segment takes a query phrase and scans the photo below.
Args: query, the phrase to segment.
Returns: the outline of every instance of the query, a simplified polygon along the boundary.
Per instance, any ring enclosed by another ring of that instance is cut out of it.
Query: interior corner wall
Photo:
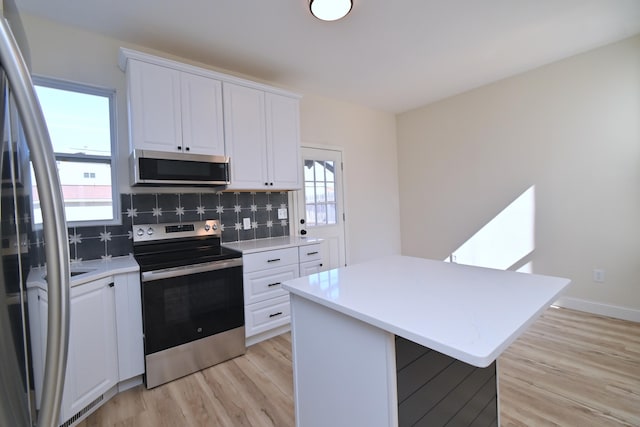
[[[301,138],[303,142],[343,147],[345,154],[345,181],[347,225],[346,229],[347,259],[351,264],[386,254],[396,254],[400,252],[399,207],[395,115],[317,96],[303,94],[301,105]],[[121,46],[144,51],[224,72],[213,65],[201,64],[103,36],[99,34],[64,26],[31,15],[22,15],[32,55],[32,72],[39,75],[108,88],[116,89],[118,146],[117,160],[118,174],[118,188],[121,193],[130,193],[128,162],[128,124],[125,75],[118,67],[118,53]],[[158,191],[137,188],[135,192]],[[296,87],[285,88],[297,92]]]
[[[610,307],[631,313],[629,317],[640,320],[640,135],[640,36],[636,36],[399,115],[397,120],[402,254],[444,260],[528,188],[535,185],[535,247],[529,255],[532,272],[567,277],[573,282],[566,297],[583,302],[585,307]],[[605,270],[605,283],[593,282],[593,269]]]

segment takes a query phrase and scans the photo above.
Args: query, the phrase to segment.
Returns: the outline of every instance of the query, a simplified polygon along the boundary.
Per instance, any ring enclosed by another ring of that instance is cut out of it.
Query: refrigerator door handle
[[[31,155],[42,210],[46,252],[49,302],[46,355],[42,398],[40,411],[38,415],[38,426],[57,426],[65,378],[69,335],[69,282],[70,272],[67,231],[61,187],[58,175],[54,153],[44,117],[38,101],[28,68],[7,21],[4,17],[0,17],[0,62],[6,74],[10,89],[19,113]]]

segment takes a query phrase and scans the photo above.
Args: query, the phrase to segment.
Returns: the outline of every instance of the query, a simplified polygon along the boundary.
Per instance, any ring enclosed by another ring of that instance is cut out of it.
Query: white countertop
[[[106,260],[92,260],[76,262],[72,262],[70,269],[72,276],[70,280],[70,286],[73,287],[95,280],[114,275],[140,271],[139,266],[133,257],[127,256],[117,257]],[[27,288],[39,287],[47,291],[46,272],[46,267],[38,267],[30,270],[27,280]],[[73,273],[82,273],[76,275]]]
[[[478,367],[487,367],[549,306],[570,283],[568,279],[475,267],[397,255],[378,259],[347,267],[326,271],[284,282],[281,286],[295,295],[305,298],[442,353]]]
[[[270,250],[303,246],[322,242],[322,239],[316,238],[311,238],[295,236],[285,236],[281,237],[278,237],[243,241],[230,243],[223,243],[222,246],[242,252],[244,254],[259,252]]]

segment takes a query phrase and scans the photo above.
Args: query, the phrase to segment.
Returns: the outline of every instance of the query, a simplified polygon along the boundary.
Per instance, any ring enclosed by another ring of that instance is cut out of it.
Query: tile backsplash
[[[71,260],[84,260],[116,257],[130,254],[132,250],[132,227],[141,224],[155,224],[196,221],[208,219],[219,219],[222,229],[222,242],[230,242],[284,236],[289,234],[289,226],[288,219],[278,220],[277,209],[287,209],[288,218],[288,196],[286,192],[220,192],[216,193],[136,194],[121,194],[122,225],[115,225],[68,228],[70,255]],[[34,232],[30,239],[30,257],[32,266],[43,265],[45,261],[42,229]],[[250,218],[251,229],[245,231],[242,226],[243,218]]]

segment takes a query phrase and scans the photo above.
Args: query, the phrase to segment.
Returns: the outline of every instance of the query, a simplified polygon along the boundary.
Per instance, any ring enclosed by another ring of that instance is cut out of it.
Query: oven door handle
[[[193,274],[218,270],[235,267],[242,266],[242,258],[233,258],[233,259],[217,261],[206,263],[183,266],[151,271],[141,272],[141,278],[142,282],[147,282],[164,279],[178,277]]]

